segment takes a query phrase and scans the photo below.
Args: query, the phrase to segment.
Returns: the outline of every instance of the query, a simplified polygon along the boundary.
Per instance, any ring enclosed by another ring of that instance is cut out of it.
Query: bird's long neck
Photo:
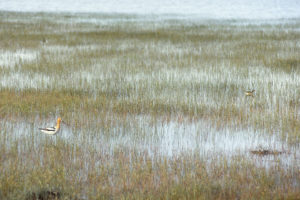
[[[60,121],[57,121],[56,128],[59,129],[60,127]]]

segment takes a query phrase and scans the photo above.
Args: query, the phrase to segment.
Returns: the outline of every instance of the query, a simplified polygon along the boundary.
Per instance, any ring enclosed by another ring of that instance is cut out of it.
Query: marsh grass
[[[25,199],[41,194],[49,195],[57,191],[62,199],[258,199],[300,199],[299,154],[300,129],[299,116],[300,100],[299,47],[299,19],[259,22],[243,20],[207,20],[183,19],[173,16],[152,16],[60,13],[61,14],[0,12],[0,152],[0,199]],[[46,137],[37,132],[37,127],[49,125],[59,116],[66,122],[60,134],[54,137]],[[262,158],[251,155],[249,151],[259,151],[261,143],[272,152],[288,151],[290,154],[268,155]],[[245,98],[244,90],[256,90],[255,98]],[[221,140],[238,147],[224,148]],[[248,148],[242,146],[248,141],[252,142]],[[48,42],[42,44],[44,37]],[[262,141],[256,142],[255,137]]]

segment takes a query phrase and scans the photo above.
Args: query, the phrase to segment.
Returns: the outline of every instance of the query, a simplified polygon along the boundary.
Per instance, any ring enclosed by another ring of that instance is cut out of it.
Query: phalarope
[[[57,122],[56,126],[52,127],[44,128],[39,128],[40,131],[47,134],[51,135],[55,135],[60,129],[60,124],[62,121],[63,120],[59,117],[57,120]]]
[[[251,96],[254,97],[254,94],[255,90],[251,90],[253,91],[245,91],[245,95],[247,96]]]
[[[48,43],[47,39],[45,38],[44,37],[41,41],[41,45],[42,43],[43,45]]]

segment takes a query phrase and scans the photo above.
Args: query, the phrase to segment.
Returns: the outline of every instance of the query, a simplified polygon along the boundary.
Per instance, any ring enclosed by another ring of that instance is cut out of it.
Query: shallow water
[[[63,125],[61,131],[55,136],[50,136],[39,132],[38,127],[43,127],[49,125],[38,118],[32,123],[22,121],[14,122],[2,120],[0,123],[4,139],[1,139],[3,146],[5,142],[6,148],[10,148],[14,145],[16,141],[25,140],[31,141],[30,145],[25,145],[28,143],[20,143],[18,147],[20,154],[28,148],[32,148],[36,149],[43,148],[41,144],[48,140],[62,140],[68,144],[75,144],[86,150],[91,148],[100,154],[113,157],[113,154],[116,149],[126,152],[137,151],[135,152],[145,153],[154,159],[161,157],[168,158],[175,158],[184,155],[197,155],[205,159],[214,158],[220,155],[225,156],[229,160],[235,156],[243,156],[251,159],[255,163],[260,166],[268,167],[279,162],[287,167],[296,165],[300,166],[300,146],[290,146],[286,141],[282,141],[277,133],[269,134],[259,130],[236,128],[234,129],[230,128],[216,129],[213,124],[200,120],[193,122],[172,120],[167,122],[162,122],[150,123],[148,117],[142,116],[132,116],[123,124],[118,124],[110,128],[109,133],[93,128],[82,130],[74,130],[67,125]],[[251,154],[250,150],[271,150],[283,152],[282,154],[261,156]]]
[[[3,68],[14,68],[16,64],[33,61],[33,60],[37,59],[38,55],[38,52],[36,51],[32,51],[21,49],[22,50],[14,51],[8,51],[0,50],[0,69]]]
[[[104,0],[97,1],[91,0],[78,0],[74,2],[70,0],[58,1],[59,0],[49,1],[31,0],[29,1],[15,0],[9,1],[0,1],[0,10],[21,11],[38,11],[59,12],[63,11],[72,12],[87,12],[110,13],[120,13],[143,14],[169,14],[184,15],[178,17],[189,16],[193,18],[215,18],[222,19],[226,18],[253,19],[295,18],[300,16],[300,2],[296,0],[289,0],[283,1],[275,0],[254,0],[250,1],[222,0],[204,0],[200,1],[194,0],[188,0],[182,1],[178,0],[166,1],[155,0],[149,1],[127,0],[123,1],[117,0],[108,1]]]

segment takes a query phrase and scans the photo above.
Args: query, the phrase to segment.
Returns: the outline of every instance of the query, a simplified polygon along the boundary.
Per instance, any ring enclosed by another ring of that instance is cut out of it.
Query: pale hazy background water
[[[198,18],[207,18],[228,19],[232,18],[239,19],[268,19],[291,18],[296,18],[300,17],[300,0],[164,0],[86,0],[0,0],[0,11],[28,11],[65,12],[87,12],[110,13],[146,14],[170,14],[185,15]]]

